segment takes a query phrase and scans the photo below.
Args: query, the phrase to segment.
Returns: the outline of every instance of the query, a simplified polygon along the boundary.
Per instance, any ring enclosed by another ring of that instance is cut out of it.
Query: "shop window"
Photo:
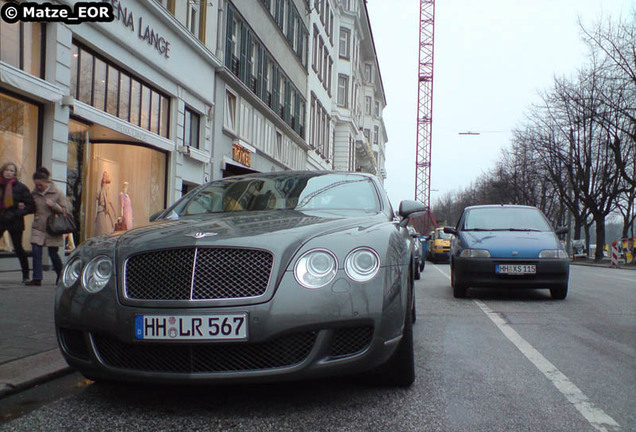
[[[105,62],[100,59],[96,58],[94,65],[93,95],[93,101],[92,105],[97,108],[101,110],[105,110],[106,79],[106,72],[107,66]]]
[[[71,68],[71,94],[81,101],[152,132],[160,134],[164,137],[168,136],[169,103],[168,97],[152,87],[135,78],[128,72],[105,59],[94,54],[77,44],[73,44]]]
[[[101,143],[90,143],[91,151],[82,153],[87,178],[83,179],[81,202],[84,212],[84,220],[80,219],[81,240],[98,235],[113,232],[115,223],[121,218],[126,224],[126,229],[145,224],[148,220],[150,215],[165,208],[167,155],[163,152],[142,146],[123,144]]]
[[[81,50],[79,57],[79,63],[80,71],[78,74],[79,79],[78,86],[78,94],[77,98],[81,101],[88,104],[92,104],[93,64],[93,56],[91,53]]]
[[[150,131],[154,133],[159,134],[160,112],[160,95],[156,92],[152,91],[151,96],[151,104]]]
[[[4,93],[0,92],[0,139],[0,164],[7,162],[12,162],[16,164],[18,169],[17,175],[20,181],[32,188],[31,174],[35,173],[38,153],[39,119],[39,106]],[[32,216],[26,216],[25,221],[26,226],[23,237],[23,246],[26,250],[30,250],[30,237]]]
[[[140,125],[142,128],[150,130],[150,122],[151,94],[151,90],[146,86],[142,84],[141,102]]]
[[[119,81],[119,102],[118,117],[126,121],[130,121],[130,106],[131,78],[124,74],[120,74]]]
[[[169,121],[170,103],[170,99],[164,96],[160,96],[160,124],[159,128],[161,136],[168,137],[169,131]]]
[[[108,76],[107,80],[106,109],[107,112],[112,115],[117,116],[118,114],[117,110],[119,105],[119,82],[120,84],[119,72],[114,66],[109,65],[107,70]]]
[[[39,23],[29,22],[20,22],[9,24],[0,18],[0,61],[4,62],[20,69],[32,75],[43,77],[43,72],[42,61],[44,53],[43,25]],[[4,5],[3,1],[0,5]]]
[[[199,140],[200,126],[200,116],[196,113],[187,107],[185,109],[184,134],[184,145],[192,147],[198,149],[200,148]]]
[[[139,125],[141,100],[141,84],[137,80],[131,79],[130,104],[130,123],[137,125]]]

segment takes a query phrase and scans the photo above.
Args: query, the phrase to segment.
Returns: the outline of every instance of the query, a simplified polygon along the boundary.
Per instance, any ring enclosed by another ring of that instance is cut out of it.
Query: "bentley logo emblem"
[[[209,237],[217,235],[217,233],[211,232],[198,232],[191,234],[187,234],[186,236],[192,237],[195,239],[199,239],[207,237]]]

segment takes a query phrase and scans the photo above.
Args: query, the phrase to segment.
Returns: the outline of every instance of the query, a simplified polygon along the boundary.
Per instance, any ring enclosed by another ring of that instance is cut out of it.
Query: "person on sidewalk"
[[[6,162],[0,168],[0,237],[2,237],[5,231],[8,231],[16,254],[19,260],[22,272],[22,282],[25,283],[29,281],[29,265],[26,253],[22,245],[22,238],[25,227],[24,222],[24,216],[35,212],[34,200],[27,186],[17,180],[17,165],[12,162]]]
[[[49,234],[46,229],[47,221],[48,217],[54,213],[63,214],[66,210],[66,198],[50,179],[50,172],[45,168],[40,166],[33,176],[35,187],[32,193],[35,203],[35,215],[32,227],[31,240],[33,254],[33,279],[25,284],[32,286],[40,286],[43,278],[42,254],[44,246],[48,247],[48,253],[57,276],[56,281],[58,284],[63,266],[57,249],[64,246],[64,238],[62,234],[56,235]]]

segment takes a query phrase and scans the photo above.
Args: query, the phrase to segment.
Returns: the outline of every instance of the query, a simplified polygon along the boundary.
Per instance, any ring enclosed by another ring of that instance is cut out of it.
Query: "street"
[[[571,266],[570,293],[565,301],[552,301],[548,291],[518,291],[488,290],[470,291],[468,299],[454,300],[450,286],[448,265],[428,262],[417,285],[417,321],[415,325],[417,379],[409,390],[380,388],[353,378],[265,385],[207,387],[152,386],[129,384],[90,384],[62,395],[25,415],[0,425],[0,429],[9,431],[160,430],[217,431],[533,431],[636,431],[636,366],[634,362],[636,355],[636,289],[631,271],[595,267]]]

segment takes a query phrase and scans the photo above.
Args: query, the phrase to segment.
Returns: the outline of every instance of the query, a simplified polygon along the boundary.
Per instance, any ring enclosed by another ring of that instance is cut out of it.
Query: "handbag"
[[[47,219],[46,229],[49,234],[54,235],[59,235],[67,233],[72,233],[78,230],[73,216],[67,213],[59,214],[55,214],[55,213],[50,215]]]

